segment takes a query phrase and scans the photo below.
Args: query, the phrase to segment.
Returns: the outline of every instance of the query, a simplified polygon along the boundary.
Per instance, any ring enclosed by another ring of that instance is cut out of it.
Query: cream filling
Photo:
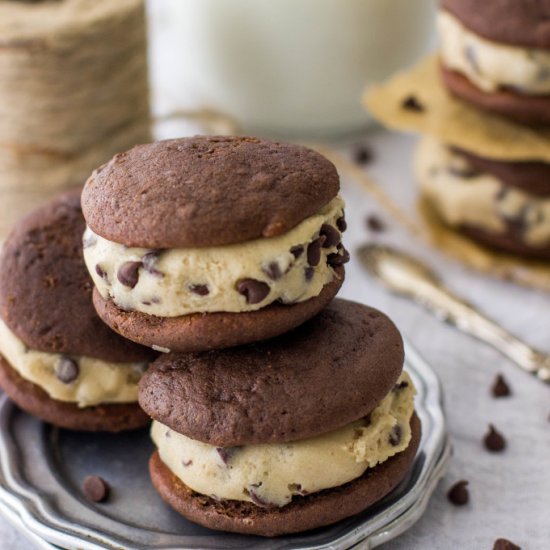
[[[340,197],[336,197],[316,214],[306,219],[287,233],[276,237],[259,239],[240,244],[207,248],[169,249],[157,252],[142,248],[130,248],[107,240],[95,234],[88,228],[84,236],[84,258],[95,284],[104,299],[111,298],[120,309],[142,312],[161,317],[171,317],[202,312],[238,312],[258,310],[278,300],[284,303],[302,302],[319,295],[324,286],[337,276],[334,270],[327,262],[327,256],[340,252],[336,245],[321,249],[319,264],[313,267],[308,264],[307,247],[318,238],[323,224],[331,225],[339,242],[341,235],[337,228],[337,220],[343,216],[344,203]],[[120,269],[129,262],[141,262],[133,288],[119,279]],[[260,299],[250,300],[238,290],[239,283],[246,279],[255,281],[254,285],[261,288]],[[150,262],[144,262],[144,257],[154,257]]]
[[[369,468],[374,467],[406,449],[411,439],[410,421],[414,410],[415,389],[408,374],[403,373],[394,388],[369,415],[370,420],[362,419],[326,434],[311,438],[283,444],[261,444],[228,448],[219,448],[191,439],[172,430],[157,421],[152,424],[152,436],[164,464],[186,485],[196,492],[218,499],[229,500],[249,501],[261,506],[275,505],[283,506],[289,503],[294,495],[304,495],[339,486],[358,478]]]
[[[104,403],[122,403],[137,402],[138,383],[145,368],[144,363],[113,363],[93,358],[81,356],[64,356],[59,354],[43,352],[30,349],[0,320],[0,353],[6,360],[22,377],[43,389],[51,398],[61,401],[76,403],[80,407],[86,407]],[[77,376],[72,382],[63,382],[58,377],[60,366],[69,359],[77,366]]]
[[[504,186],[500,180],[487,173],[477,173],[471,169],[466,159],[454,153],[441,142],[431,137],[425,137],[420,141],[415,160],[415,172],[423,194],[446,223],[451,226],[467,225],[480,228],[493,233],[505,233],[507,221],[519,222],[522,227],[522,238],[527,245],[534,247],[548,246],[550,239],[550,199],[534,196],[509,186]]]
[[[443,11],[438,14],[437,24],[441,42],[441,58],[445,66],[461,73],[480,89],[486,92],[494,92],[503,87],[512,87],[525,94],[550,94],[550,51],[546,50],[517,47],[490,41],[470,31],[455,17],[447,12]]]

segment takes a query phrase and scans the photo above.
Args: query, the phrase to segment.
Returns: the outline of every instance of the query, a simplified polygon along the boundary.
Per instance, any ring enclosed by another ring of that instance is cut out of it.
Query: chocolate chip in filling
[[[159,258],[162,251],[160,250],[154,250],[143,255],[142,260],[143,266],[146,271],[153,275],[160,277],[164,277],[164,273],[160,271],[154,267]]]
[[[249,278],[238,281],[236,287],[238,292],[245,297],[248,304],[256,304],[262,302],[268,295],[270,291],[270,287],[264,282]]]
[[[321,249],[326,239],[326,236],[320,236],[309,244],[307,250],[307,256],[308,264],[313,267],[317,266],[320,262],[321,256]]]
[[[204,284],[192,284],[188,286],[189,290],[189,291],[197,295],[202,296],[206,296],[210,293],[208,285]]]
[[[297,246],[295,246],[290,249],[291,255],[292,253],[296,260],[297,259],[302,255],[304,251],[304,247],[299,245]]]
[[[391,445],[395,447],[399,445],[401,443],[402,437],[402,429],[401,425],[397,424],[392,428],[392,430],[389,437],[389,441]]]
[[[262,271],[271,279],[275,281],[279,280],[283,274],[279,265],[277,261],[273,261],[266,265],[267,266],[262,267]]]
[[[63,383],[68,384],[72,382],[78,378],[79,372],[79,367],[76,361],[69,357],[63,355],[58,362],[55,368],[55,373],[57,378]]]
[[[339,231],[334,227],[329,224],[322,224],[320,231],[320,235],[325,237],[325,241],[322,245],[323,248],[331,248],[337,245],[340,241],[341,236]]]
[[[143,265],[141,261],[128,261],[121,265],[117,273],[117,278],[121,284],[130,288],[134,288],[137,284],[139,279],[139,270]]]

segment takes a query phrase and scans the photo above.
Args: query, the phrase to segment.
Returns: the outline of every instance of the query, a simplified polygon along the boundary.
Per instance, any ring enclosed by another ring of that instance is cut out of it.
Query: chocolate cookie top
[[[153,363],[140,382],[139,404],[154,419],[191,438],[221,447],[258,443],[283,442],[302,439],[331,431],[369,414],[392,388],[403,368],[403,346],[401,336],[391,320],[379,311],[357,303],[336,299],[317,316],[293,331],[275,339],[237,348],[193,354],[171,354],[162,356]]]
[[[239,243],[262,237],[273,237],[286,232],[329,202],[339,191],[339,177],[333,164],[318,153],[304,147],[249,137],[217,137],[199,136],[162,141],[139,146],[117,155],[108,163],[97,169],[87,181],[82,196],[84,216],[91,229],[106,239],[129,246],[160,248],[205,247]]]
[[[441,0],[441,7],[456,16],[470,30],[490,40],[508,44],[533,48],[550,49],[550,0],[488,0],[484,1],[474,0]]]
[[[80,206],[80,190],[74,190],[58,196],[23,219],[14,229],[4,244],[0,258],[0,316],[11,330],[30,348],[46,352],[88,356],[114,362],[126,362],[141,361],[151,358],[151,351],[124,339],[113,332],[99,319],[92,305],[92,283],[84,263],[82,253],[82,237],[85,225]]]

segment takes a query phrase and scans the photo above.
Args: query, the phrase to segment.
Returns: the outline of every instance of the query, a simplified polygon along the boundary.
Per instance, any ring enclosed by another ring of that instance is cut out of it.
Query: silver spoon
[[[438,276],[427,266],[418,260],[394,248],[376,244],[366,244],[358,249],[358,255],[367,270],[394,292],[412,299],[423,306],[438,317],[468,334],[491,345],[526,371],[534,375],[546,383],[550,383],[550,356],[534,349],[504,329],[494,321],[483,315],[470,304],[446,288]]]

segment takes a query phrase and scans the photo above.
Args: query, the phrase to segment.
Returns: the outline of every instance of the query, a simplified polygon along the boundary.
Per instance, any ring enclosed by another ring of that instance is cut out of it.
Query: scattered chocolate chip
[[[375,214],[370,214],[372,215],[367,216],[366,221],[367,228],[371,231],[376,232],[383,232],[385,229],[385,225],[383,221]]]
[[[345,232],[347,228],[347,223],[344,216],[342,216],[336,220],[336,224],[341,233]]]
[[[193,463],[194,462],[190,459],[191,460],[182,460],[182,464],[184,467],[188,467],[192,465]]]
[[[402,101],[402,108],[410,111],[419,112],[424,112],[425,108],[420,102],[414,95],[410,95]]]
[[[304,252],[304,247],[299,245],[297,246],[293,246],[290,250],[290,251],[297,260]]]
[[[307,256],[308,264],[313,267],[317,266],[319,264],[321,257],[321,249],[326,239],[326,236],[320,236],[309,244],[307,248]]]
[[[304,270],[304,276],[306,281],[309,282],[313,278],[314,274],[315,271],[313,267],[306,267]]]
[[[154,267],[162,251],[157,250],[149,252],[142,256],[142,261],[144,269],[151,274],[160,277],[164,277],[164,273],[158,270]]]
[[[260,507],[267,507],[271,504],[263,498],[259,496],[259,495],[256,489],[262,485],[261,481],[260,483],[250,485],[248,489],[244,489],[244,493],[249,496],[253,503]]]
[[[369,412],[369,414],[365,416],[361,419],[362,425],[363,427],[367,427],[371,425],[372,419],[371,420],[371,415]]]
[[[105,501],[108,497],[109,493],[109,485],[100,476],[95,475],[91,476],[88,476],[84,479],[83,484],[83,490],[84,494],[88,500],[92,501],[97,503]]]
[[[496,377],[491,390],[493,397],[497,398],[511,396],[511,391],[509,386],[503,375],[499,374]]]
[[[143,266],[142,262],[138,261],[128,261],[121,265],[117,273],[117,277],[120,283],[130,288],[134,288],[137,284],[139,279],[139,269]]]
[[[205,296],[209,294],[209,287],[205,284],[193,284],[189,285],[189,291],[200,296]]]
[[[77,379],[79,374],[79,367],[76,361],[69,357],[63,356],[58,362],[55,368],[55,373],[57,378],[62,382],[66,384],[70,383]]]
[[[270,287],[264,282],[248,278],[239,281],[237,284],[237,291],[246,298],[247,304],[256,304],[262,302],[266,298],[270,291]]]
[[[217,447],[216,450],[222,461],[227,466],[236,453],[238,451],[239,447]]]
[[[402,381],[394,385],[393,390],[395,392],[397,392],[409,386],[409,383],[405,380]]]
[[[320,231],[320,235],[325,237],[325,241],[322,245],[323,248],[330,248],[336,246],[340,242],[341,236],[339,231],[335,228],[329,224],[322,224]]]
[[[100,277],[105,279],[106,273],[100,264],[96,264],[95,269],[96,274]]]
[[[447,497],[449,501],[453,504],[457,506],[461,506],[466,505],[469,501],[468,481],[462,480],[454,484],[447,493]]]
[[[170,430],[166,430],[165,435],[166,438],[170,438],[171,437],[171,433]]]
[[[335,267],[343,265],[350,261],[350,257],[349,252],[342,246],[340,253],[334,253],[327,256],[327,262],[331,267]]]
[[[274,261],[263,267],[262,270],[270,279],[275,280],[279,280],[283,274],[277,261]]]
[[[521,547],[504,538],[500,538],[495,541],[495,542],[493,546],[493,550],[521,550]]]
[[[485,446],[488,451],[493,452],[499,452],[503,451],[506,447],[506,441],[502,434],[498,432],[492,424],[490,424],[489,429],[483,440]]]
[[[389,441],[392,446],[397,446],[401,443],[402,437],[402,429],[401,425],[397,424],[392,428],[392,430],[389,437]]]
[[[462,166],[452,166],[454,165],[448,167],[448,172],[452,175],[464,179],[471,179],[480,175],[480,172],[474,168],[466,165]]]
[[[353,153],[353,158],[354,162],[358,164],[363,165],[367,164],[373,160],[373,156],[372,150],[368,147],[362,144],[360,144],[354,148]]]
[[[292,484],[288,484],[288,489],[293,495],[297,494],[301,496],[305,496],[310,493],[307,493],[309,492],[302,489],[302,485],[297,483],[290,483]]]

